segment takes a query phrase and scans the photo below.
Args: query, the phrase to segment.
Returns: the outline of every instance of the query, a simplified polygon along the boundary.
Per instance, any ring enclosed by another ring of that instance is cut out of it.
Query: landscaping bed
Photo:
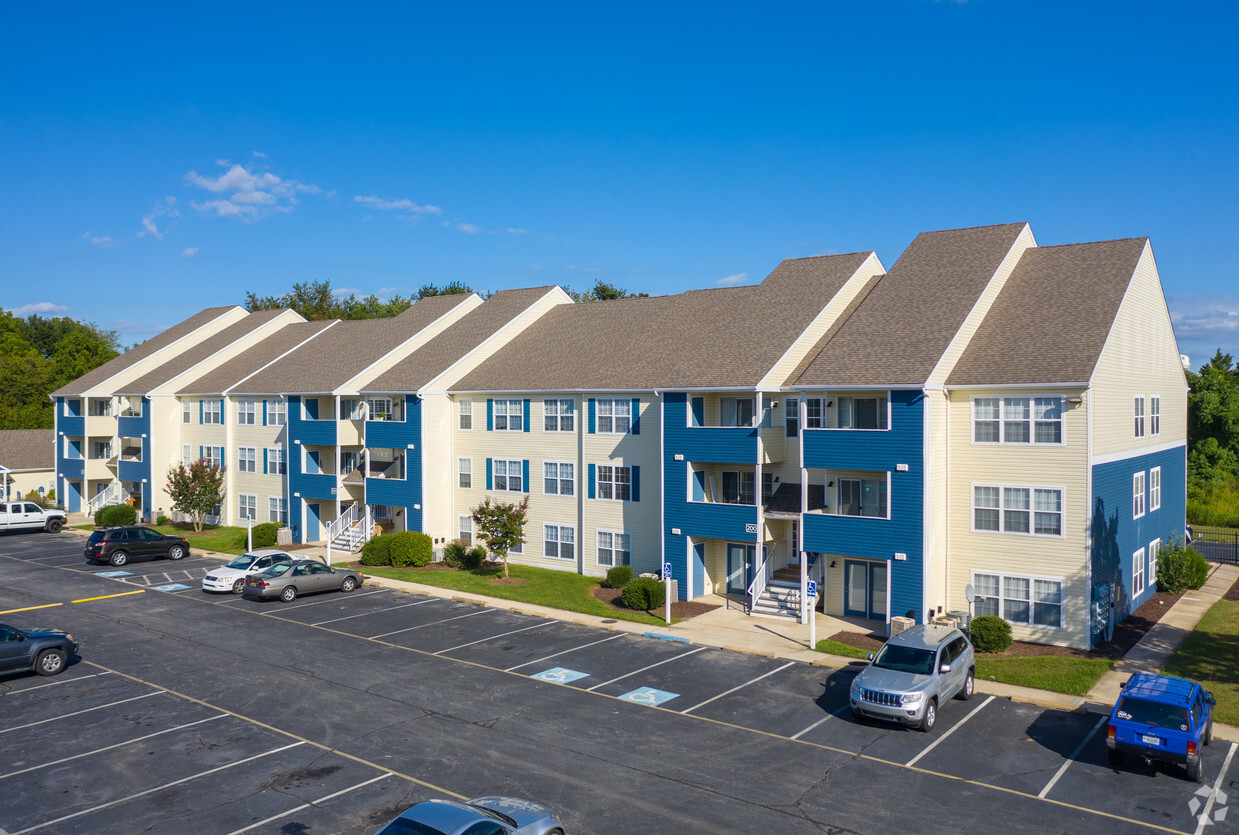
[[[696,601],[688,601],[676,600],[671,603],[671,615],[673,620],[685,620],[719,608],[717,604],[708,604]],[[630,611],[621,601],[622,590],[606,588],[599,586],[593,590],[593,597],[613,608],[626,612]],[[660,607],[659,612],[663,611]]]

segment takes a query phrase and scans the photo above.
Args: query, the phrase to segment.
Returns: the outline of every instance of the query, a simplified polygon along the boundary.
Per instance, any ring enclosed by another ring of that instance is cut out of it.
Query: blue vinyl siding
[[[423,469],[421,400],[415,395],[404,395],[406,419],[402,422],[366,422],[366,443],[371,448],[402,449],[406,457],[405,476],[404,481],[372,478],[366,478],[366,503],[373,505],[386,505],[404,509],[406,530],[423,531],[424,508],[423,489]]]
[[[151,423],[151,403],[149,398],[143,398],[142,415],[135,417],[118,417],[118,436],[141,439],[142,461],[138,462],[119,460],[117,469],[118,477],[123,481],[142,483],[142,513],[149,516],[153,510],[154,481],[152,476]]]
[[[291,450],[293,441],[299,441],[303,444],[329,446],[334,446],[337,442],[337,423],[333,420],[302,419],[301,397],[297,396],[288,397],[287,424],[287,436]],[[317,414],[317,401],[313,399],[306,400],[307,407],[313,405],[313,409],[307,408],[306,411]]]

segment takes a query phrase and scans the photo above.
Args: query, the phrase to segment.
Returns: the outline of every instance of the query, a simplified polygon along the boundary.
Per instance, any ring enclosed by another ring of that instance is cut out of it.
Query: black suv
[[[144,526],[123,526],[95,530],[90,535],[85,550],[85,557],[88,563],[107,562],[114,566],[122,566],[133,560],[149,559],[164,556],[171,560],[178,560],[190,554],[189,544],[184,537],[165,535]]]

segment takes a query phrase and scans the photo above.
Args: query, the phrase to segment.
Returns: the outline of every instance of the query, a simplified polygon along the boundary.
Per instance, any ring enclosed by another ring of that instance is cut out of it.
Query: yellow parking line
[[[54,607],[64,605],[60,603],[54,603],[50,604],[45,604],[37,606],[28,607],[2,611],[0,611],[0,614],[7,614],[40,609]]]
[[[77,603],[95,601],[124,596],[139,594],[145,592],[145,589],[139,589],[139,590],[97,597],[88,598],[70,601],[73,603]]]

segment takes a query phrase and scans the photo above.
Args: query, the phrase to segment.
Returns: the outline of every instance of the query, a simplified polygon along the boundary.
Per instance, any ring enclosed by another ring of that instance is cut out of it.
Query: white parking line
[[[688,714],[697,709],[757,682],[771,675],[794,665],[796,662],[792,661],[787,663],[782,666],[772,670],[745,683],[717,695],[698,704],[684,710],[680,713]]]
[[[925,748],[915,757],[904,765],[907,767],[911,767],[922,758],[926,755],[990,703],[996,697],[991,695],[975,708],[954,726]]]
[[[1099,720],[1071,753],[1042,790],[1037,795],[1039,799],[1044,799],[1069,767],[1076,759],[1087,743],[1108,719],[1109,715],[1103,715]]]
[[[102,673],[91,674],[73,678],[65,678],[46,684],[37,685],[9,691],[5,694],[9,697],[17,696],[26,692],[64,684],[71,683],[99,676],[109,675],[111,672],[100,672]]]
[[[429,598],[412,603],[402,604],[397,606],[387,607],[377,610],[354,614],[309,624],[312,626],[318,626],[337,622],[362,616],[395,610],[412,606],[416,606],[436,601],[440,598]]]
[[[1199,815],[1197,827],[1193,835],[1202,835],[1206,827],[1214,823],[1210,816],[1214,802],[1218,796],[1220,786],[1229,767],[1236,750],[1237,743],[1232,742],[1210,792],[1209,797]]]
[[[512,672],[523,667],[547,661],[562,655],[570,653],[623,637],[626,633],[619,633],[602,639],[590,642],[580,646],[568,649],[508,668],[504,671]]]
[[[137,743],[154,737],[230,716],[222,713],[211,717],[149,734],[133,739],[111,745],[39,765],[34,766],[0,775],[0,780],[40,769],[62,764],[80,758]]]
[[[339,602],[338,598],[328,597],[327,599],[293,605],[287,605],[279,607],[277,611],[282,612],[329,602]],[[349,595],[350,599],[358,598],[388,591],[385,589],[378,589],[370,592],[354,593]],[[275,612],[265,612],[262,614],[271,614]]]
[[[113,801],[76,812],[53,820],[47,821],[17,832],[11,835],[23,835],[88,814],[98,811],[184,783],[268,756],[306,744],[303,740],[260,754],[157,786]]]
[[[154,692],[145,694],[86,709],[15,727],[0,730],[1,734],[32,727],[98,710],[133,701],[148,698],[155,695],[159,695],[164,691],[156,691]]]
[[[701,646],[656,663],[647,666],[589,688],[588,691],[592,691],[602,687],[661,665],[697,653],[709,647]]]
[[[495,609],[483,608],[476,611],[454,617],[389,632],[368,637],[372,640],[419,629],[428,626],[432,626],[460,619],[496,611]]]
[[[833,711],[791,737],[792,740],[796,740],[805,734],[813,730],[824,723],[831,718],[840,716],[846,710],[850,710],[850,705],[846,704],[841,707]]]
[[[288,816],[307,808],[314,807],[347,793],[352,792],[374,783],[392,776],[392,773],[388,772],[379,776],[363,782],[351,787],[303,804],[294,808],[268,818],[241,829],[233,831],[230,835],[239,835],[264,825]]]
[[[464,648],[498,638],[538,628],[558,622],[557,620],[548,620],[536,624],[507,632],[494,635],[435,652],[434,656]]]

